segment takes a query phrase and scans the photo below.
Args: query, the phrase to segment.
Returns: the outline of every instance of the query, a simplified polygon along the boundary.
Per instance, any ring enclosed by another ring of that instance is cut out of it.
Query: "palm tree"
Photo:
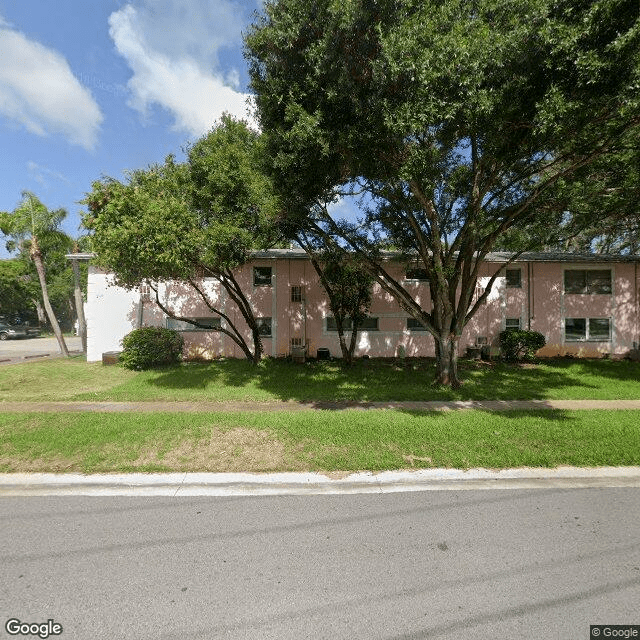
[[[5,212],[0,213],[0,229],[4,235],[11,238],[7,248],[28,249],[30,257],[33,262],[37,272],[41,288],[43,301],[46,313],[62,354],[68,358],[69,352],[49,299],[43,256],[40,246],[40,241],[46,234],[60,233],[58,229],[60,224],[67,214],[66,210],[62,209],[51,211],[31,192],[23,191],[21,203],[11,213]]]

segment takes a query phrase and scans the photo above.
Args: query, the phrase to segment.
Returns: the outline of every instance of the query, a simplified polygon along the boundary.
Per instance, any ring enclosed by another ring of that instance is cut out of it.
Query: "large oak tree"
[[[518,249],[532,249],[559,241],[559,236],[588,226],[594,208],[568,216],[572,198],[586,188],[593,199],[604,195],[612,175],[607,160],[615,161],[640,139],[640,9],[637,0],[584,0],[577,2],[532,0],[266,0],[263,14],[247,33],[246,48],[259,121],[268,138],[273,170],[291,225],[336,238],[364,258],[372,275],[406,312],[422,323],[435,338],[437,383],[458,385],[457,356],[462,330],[490,293],[497,271],[480,296],[475,298],[480,265],[506,234]],[[428,271],[431,306],[424,309],[390,273],[378,250],[381,244],[393,247]],[[362,226],[337,225],[321,207],[337,193],[354,187],[370,195]],[[591,166],[601,173],[592,183]]]

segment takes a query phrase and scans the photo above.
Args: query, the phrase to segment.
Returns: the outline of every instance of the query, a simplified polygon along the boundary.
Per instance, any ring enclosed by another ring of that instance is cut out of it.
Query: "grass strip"
[[[123,414],[68,413],[52,414],[0,414],[0,472],[42,471],[95,473],[99,472],[162,471],[346,471],[412,468],[488,468],[578,466],[623,466],[640,464],[640,443],[637,411],[515,411],[507,414],[482,411],[434,412],[344,410],[297,413]]]
[[[132,372],[118,366],[105,367],[100,363],[86,363],[80,357],[22,364],[0,367],[0,401],[93,400],[116,401],[266,401],[271,400],[324,401],[357,400],[362,401],[560,399],[640,399],[640,363],[626,361],[557,359],[524,366],[501,363],[461,361],[460,368],[464,386],[458,390],[432,387],[436,365],[429,359],[400,362],[380,360],[358,360],[353,368],[343,368],[338,361],[319,361],[296,364],[285,360],[267,359],[256,366],[242,360],[223,360],[206,363],[184,363],[178,366],[143,372]]]

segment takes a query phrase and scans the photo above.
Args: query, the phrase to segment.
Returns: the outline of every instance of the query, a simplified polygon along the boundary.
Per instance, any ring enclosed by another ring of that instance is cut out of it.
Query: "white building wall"
[[[120,287],[109,286],[112,278],[93,266],[89,266],[87,303],[85,309],[87,328],[87,362],[101,361],[103,353],[110,351],[121,351],[121,339],[132,330],[137,327],[139,303],[139,291],[128,291]]]

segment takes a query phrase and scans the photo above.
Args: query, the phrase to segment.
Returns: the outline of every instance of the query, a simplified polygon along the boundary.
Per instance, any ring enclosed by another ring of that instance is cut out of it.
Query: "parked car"
[[[40,330],[35,327],[31,327],[27,325],[12,325],[5,322],[0,322],[0,340],[25,338],[38,337],[40,334]]]

